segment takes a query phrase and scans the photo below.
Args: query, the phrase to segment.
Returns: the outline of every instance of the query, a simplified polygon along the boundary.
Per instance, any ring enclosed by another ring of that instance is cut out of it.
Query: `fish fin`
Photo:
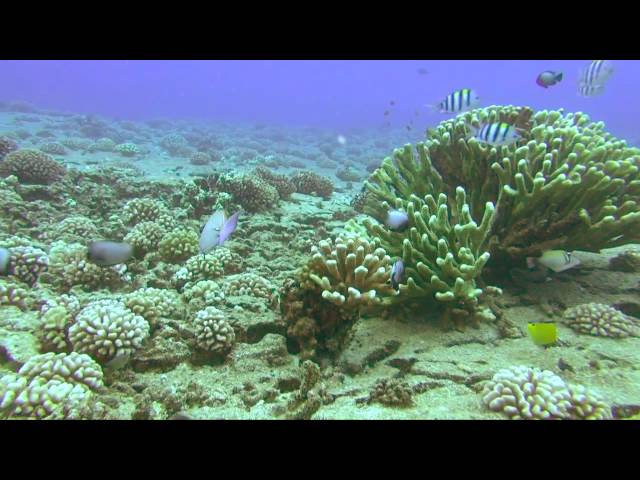
[[[556,74],[555,79],[555,80],[559,82],[560,81],[563,79],[563,74],[564,73],[560,72]]]
[[[466,140],[470,140],[472,138],[477,136],[479,131],[480,131],[480,128],[470,124],[466,125],[469,130],[469,131],[465,137]]]

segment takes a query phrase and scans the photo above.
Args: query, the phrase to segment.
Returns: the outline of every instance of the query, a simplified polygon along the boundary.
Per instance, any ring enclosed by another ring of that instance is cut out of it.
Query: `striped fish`
[[[456,90],[449,95],[435,107],[439,109],[441,113],[461,113],[475,108],[479,106],[479,98],[475,90],[465,89]]]
[[[581,85],[595,86],[598,85],[604,86],[605,82],[609,80],[614,71],[612,62],[607,60],[596,60],[592,62],[580,72],[579,83]]]
[[[497,123],[485,124],[480,127],[481,128],[471,126],[471,134],[477,141],[489,144],[493,146],[508,146],[518,141],[522,137],[512,125],[505,123],[495,122]]]
[[[599,85],[597,84],[593,85],[583,84],[579,84],[578,89],[578,95],[584,97],[592,97],[601,95],[604,91],[604,85]]]

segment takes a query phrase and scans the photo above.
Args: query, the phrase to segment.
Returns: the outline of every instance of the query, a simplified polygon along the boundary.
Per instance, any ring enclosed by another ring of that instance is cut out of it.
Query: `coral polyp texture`
[[[15,247],[11,249],[11,254],[9,258],[9,265],[8,269],[9,273],[21,281],[31,286],[37,282],[41,274],[47,270],[49,265],[49,258],[45,251],[38,248],[27,246],[22,247]]]
[[[275,293],[275,286],[267,279],[259,275],[252,273],[241,273],[243,274],[232,275],[225,278],[223,286],[223,291],[226,296],[230,296],[247,295],[259,298],[263,298],[270,301]]]
[[[483,402],[491,410],[503,413],[512,419],[572,419],[595,420],[611,418],[611,408],[601,400],[599,396],[587,390],[582,386],[572,386],[567,384],[558,376],[551,371],[519,366],[500,370],[493,376],[492,380],[486,383],[483,392]]]
[[[122,280],[120,273],[113,267],[103,268],[87,260],[88,250],[86,246],[78,243],[68,244],[62,241],[52,242],[49,254],[49,268],[45,275],[45,282],[52,285],[58,290],[66,293],[75,286],[79,286],[85,290],[91,290],[103,288],[114,288],[121,284]]]
[[[142,222],[149,221],[156,221],[164,213],[166,213],[166,206],[161,202],[151,198],[146,198],[135,198],[127,202],[123,207],[122,216],[125,222],[131,225],[135,225]]]
[[[99,300],[89,304],[80,311],[76,317],[74,323],[69,329],[69,339],[74,351],[87,354],[102,364],[106,364],[117,357],[131,356],[140,348],[150,332],[149,323],[141,316],[135,314],[121,302],[114,300]]]
[[[338,237],[334,242],[330,239],[319,242],[318,246],[312,247],[312,257],[303,273],[302,282],[303,288],[320,291],[323,299],[335,305],[350,308],[379,303],[384,295],[391,295],[395,293],[389,282],[392,264],[391,259],[376,240],[369,241],[363,238],[346,238]]]
[[[640,200],[640,150],[628,146],[605,131],[603,122],[592,123],[584,113],[566,114],[562,111],[540,111],[535,113],[527,107],[493,106],[464,113],[429,130],[425,141],[416,145],[417,157],[413,155],[411,145],[395,151],[393,158],[387,158],[365,183],[371,194],[363,210],[383,222],[387,211],[383,203],[408,209],[408,204],[427,195],[438,196],[445,193],[451,211],[461,213],[460,206],[454,202],[456,189],[463,188],[467,195],[468,214],[473,218],[484,218],[488,203],[496,206],[480,246],[498,260],[511,262],[552,249],[596,251],[640,240],[640,212],[637,205]],[[469,135],[470,127],[495,122],[505,122],[519,129],[523,138],[520,144],[496,147],[479,141]],[[405,238],[399,237],[393,240],[398,250]]]
[[[260,212],[269,210],[276,207],[280,197],[277,189],[255,174],[228,174],[221,176],[218,180],[218,187],[221,191],[226,192],[232,195],[235,202],[239,204],[248,212]]]
[[[15,306],[22,310],[27,310],[29,301],[29,293],[27,289],[12,283],[0,279],[0,306]]]
[[[198,347],[209,352],[221,354],[226,354],[232,349],[235,342],[235,334],[233,329],[230,324],[226,321],[222,312],[213,306],[209,306],[204,309],[196,313],[193,321],[195,328],[196,343]]]
[[[401,296],[428,300],[433,298],[438,301],[462,307],[474,306],[483,291],[476,286],[476,281],[491,255],[485,249],[488,234],[495,216],[495,208],[491,202],[486,203],[481,222],[476,223],[470,215],[470,209],[464,189],[459,187],[451,207],[447,195],[441,193],[437,200],[428,193],[423,200],[412,194],[406,203],[399,201],[395,203],[395,208],[406,208],[409,224],[408,234],[391,231],[386,225],[377,224],[367,218],[364,223],[365,227],[380,238],[381,245],[392,255],[401,257],[405,264],[407,280],[399,285]],[[381,206],[389,211],[392,207],[384,200]],[[405,158],[410,158],[410,149],[404,149]]]
[[[166,261],[172,263],[179,263],[184,261],[197,254],[199,250],[198,243],[199,236],[195,231],[184,228],[177,228],[165,234],[158,244],[158,250],[161,257]]]
[[[52,158],[51,156],[38,150],[26,149],[20,149],[8,153],[0,163],[0,176],[4,176],[15,175],[21,183],[32,184],[49,184],[61,179],[65,175],[66,171],[65,167]]]
[[[87,355],[75,353],[67,354],[47,353],[33,357],[26,362],[16,374],[9,374],[0,378],[0,417],[7,418],[60,419],[72,419],[91,418],[89,403],[93,392],[104,388],[102,368]]]
[[[140,289],[126,295],[123,303],[135,314],[140,316],[147,320],[152,328],[158,325],[162,318],[171,318],[179,312],[181,307],[178,295],[178,293],[157,288],[149,287]]]
[[[333,182],[327,178],[310,171],[298,171],[289,178],[295,187],[296,192],[311,195],[319,196],[324,198],[328,198],[332,195],[334,188]]]
[[[635,337],[640,336],[640,320],[625,314],[607,304],[591,303],[571,307],[565,311],[563,315],[563,322],[575,331],[595,336],[600,336],[616,338]]]

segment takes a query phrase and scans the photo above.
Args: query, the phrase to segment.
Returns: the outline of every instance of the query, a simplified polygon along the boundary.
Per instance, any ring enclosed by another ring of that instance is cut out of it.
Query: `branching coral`
[[[214,307],[210,306],[196,313],[194,319],[194,323],[196,331],[196,342],[197,346],[209,352],[226,354],[232,349],[235,342],[235,334],[233,329],[230,324],[226,321],[222,312]]]
[[[52,226],[51,233],[46,236],[55,240],[76,241],[90,241],[98,237],[98,229],[91,219],[83,216],[69,216]]]
[[[353,308],[363,305],[377,303],[381,301],[380,295],[392,295],[394,291],[389,282],[392,264],[390,258],[377,241],[369,241],[363,238],[346,238],[338,237],[335,241],[327,240],[320,242],[319,247],[312,247],[312,257],[302,275],[302,283],[303,288],[320,291],[323,299],[335,305]]]
[[[208,306],[215,306],[225,298],[225,295],[220,285],[216,282],[212,280],[201,280],[187,286],[183,292],[183,297],[190,311],[197,311],[202,310]]]
[[[265,299],[271,301],[276,290],[274,285],[267,279],[253,273],[244,273],[226,277],[223,284],[223,291],[226,296],[231,296],[248,295]]]
[[[334,188],[333,183],[327,178],[310,171],[299,171],[292,175],[290,179],[296,189],[296,192],[306,194],[319,196],[324,198],[328,198],[332,195]]]
[[[87,355],[75,353],[61,354],[48,353],[34,357],[24,364],[17,374],[10,374],[0,378],[0,417],[22,417],[40,419],[74,419],[87,418],[86,413],[92,411],[88,407],[92,392],[103,388],[103,374],[100,366]]]
[[[243,261],[241,257],[224,247],[220,247],[204,255],[200,253],[189,258],[181,269],[175,274],[174,281],[178,287],[180,287],[203,280],[215,279],[225,274],[231,274],[239,272],[242,268]]]
[[[225,192],[232,194],[235,201],[240,204],[243,208],[249,212],[260,212],[274,208],[278,204],[279,196],[277,189],[256,175],[244,174],[246,175],[222,175],[218,180],[218,189]]]
[[[88,354],[104,365],[117,357],[128,357],[141,347],[143,342],[149,335],[150,325],[144,318],[135,314],[121,302],[109,299],[95,301],[84,307],[76,317],[75,322],[69,329],[69,338],[74,351]]]
[[[154,221],[142,221],[144,222],[137,223],[127,234],[124,238],[125,242],[133,246],[136,255],[143,256],[147,253],[157,251],[158,245],[159,243],[167,232],[161,225]]]
[[[152,328],[156,327],[161,318],[169,318],[174,316],[180,312],[181,308],[180,302],[177,293],[169,290],[149,287],[137,290],[125,296],[124,303],[131,311],[147,320]]]
[[[122,278],[119,272],[113,267],[104,268],[96,265],[87,260],[88,251],[86,246],[77,243],[69,244],[62,242],[54,242],[50,249],[50,264],[47,273],[43,275],[44,281],[51,284],[58,290],[67,291],[77,285],[86,290],[92,290],[102,288],[114,288],[122,283]]]
[[[49,184],[58,180],[64,176],[66,172],[65,167],[56,161],[49,155],[38,150],[26,149],[20,149],[11,152],[5,156],[3,161],[0,164],[0,176],[15,175],[21,183],[34,184]]]
[[[167,209],[163,203],[157,200],[150,198],[134,198],[126,203],[123,208],[122,217],[127,224],[134,225],[146,221],[155,221],[162,215],[167,213]]]
[[[0,308],[2,305],[11,306],[15,306],[23,310],[27,310],[30,302],[29,291],[15,284],[0,280]]]
[[[563,320],[569,327],[578,332],[598,336],[621,338],[632,336],[640,336],[640,321],[617,310],[609,305],[594,303],[589,303],[570,308],[565,311],[563,316]]]
[[[291,180],[289,180],[284,174],[277,174],[264,167],[257,167],[255,170],[255,174],[263,180],[274,187],[277,191],[281,199],[286,199],[290,197],[290,195],[296,191],[296,187]]]
[[[195,231],[184,228],[177,228],[164,235],[162,239],[158,244],[159,255],[166,261],[173,263],[179,263],[189,258],[198,253],[198,235]]]
[[[11,254],[9,258],[8,273],[21,281],[31,286],[35,285],[42,273],[46,271],[49,265],[49,258],[45,252],[38,248],[27,246],[15,247],[10,250]]]
[[[410,154],[411,146],[395,151],[393,160],[388,157],[365,184],[372,194],[364,209],[382,222],[386,213],[382,202],[395,206],[399,203],[404,206],[415,197],[445,193],[449,199],[451,212],[457,210],[452,193],[461,186],[469,195],[467,201],[470,217],[480,218],[488,202],[495,205],[495,217],[487,234],[486,250],[501,261],[515,261],[527,256],[538,256],[545,250],[553,249],[598,251],[603,249],[639,240],[640,213],[637,208],[640,197],[640,150],[627,147],[624,141],[618,140],[606,133],[602,122],[590,123],[588,116],[581,113],[565,114],[561,111],[541,111],[534,114],[530,109],[507,106],[486,108],[467,112],[430,130],[426,141],[417,145],[417,159]],[[469,127],[498,121],[508,123],[520,129],[523,139],[521,145],[494,147],[469,137]]]

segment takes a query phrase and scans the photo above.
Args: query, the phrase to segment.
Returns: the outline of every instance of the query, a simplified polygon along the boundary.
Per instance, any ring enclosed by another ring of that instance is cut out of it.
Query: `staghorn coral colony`
[[[212,127],[161,120],[138,124],[78,116],[36,118],[36,131],[0,122],[0,392],[0,418],[23,419],[318,418],[446,418],[597,419],[621,418],[640,404],[640,381],[635,368],[640,330],[637,272],[640,264],[634,244],[640,243],[640,150],[615,137],[583,113],[532,110],[526,107],[494,106],[464,112],[429,129],[421,142],[390,150],[407,138],[399,135],[386,141],[363,136],[345,146],[318,132],[297,132],[302,141],[274,127]],[[517,127],[522,139],[514,145],[492,146],[470,135],[471,128],[500,121]],[[238,224],[223,244],[202,249],[203,227],[214,213],[223,211],[225,221],[238,211]],[[527,264],[549,251],[569,251],[587,268],[557,273]],[[113,262],[93,256],[91,244],[104,240],[127,243],[132,255]],[[529,324],[556,323],[560,342],[540,347],[527,336]]]

